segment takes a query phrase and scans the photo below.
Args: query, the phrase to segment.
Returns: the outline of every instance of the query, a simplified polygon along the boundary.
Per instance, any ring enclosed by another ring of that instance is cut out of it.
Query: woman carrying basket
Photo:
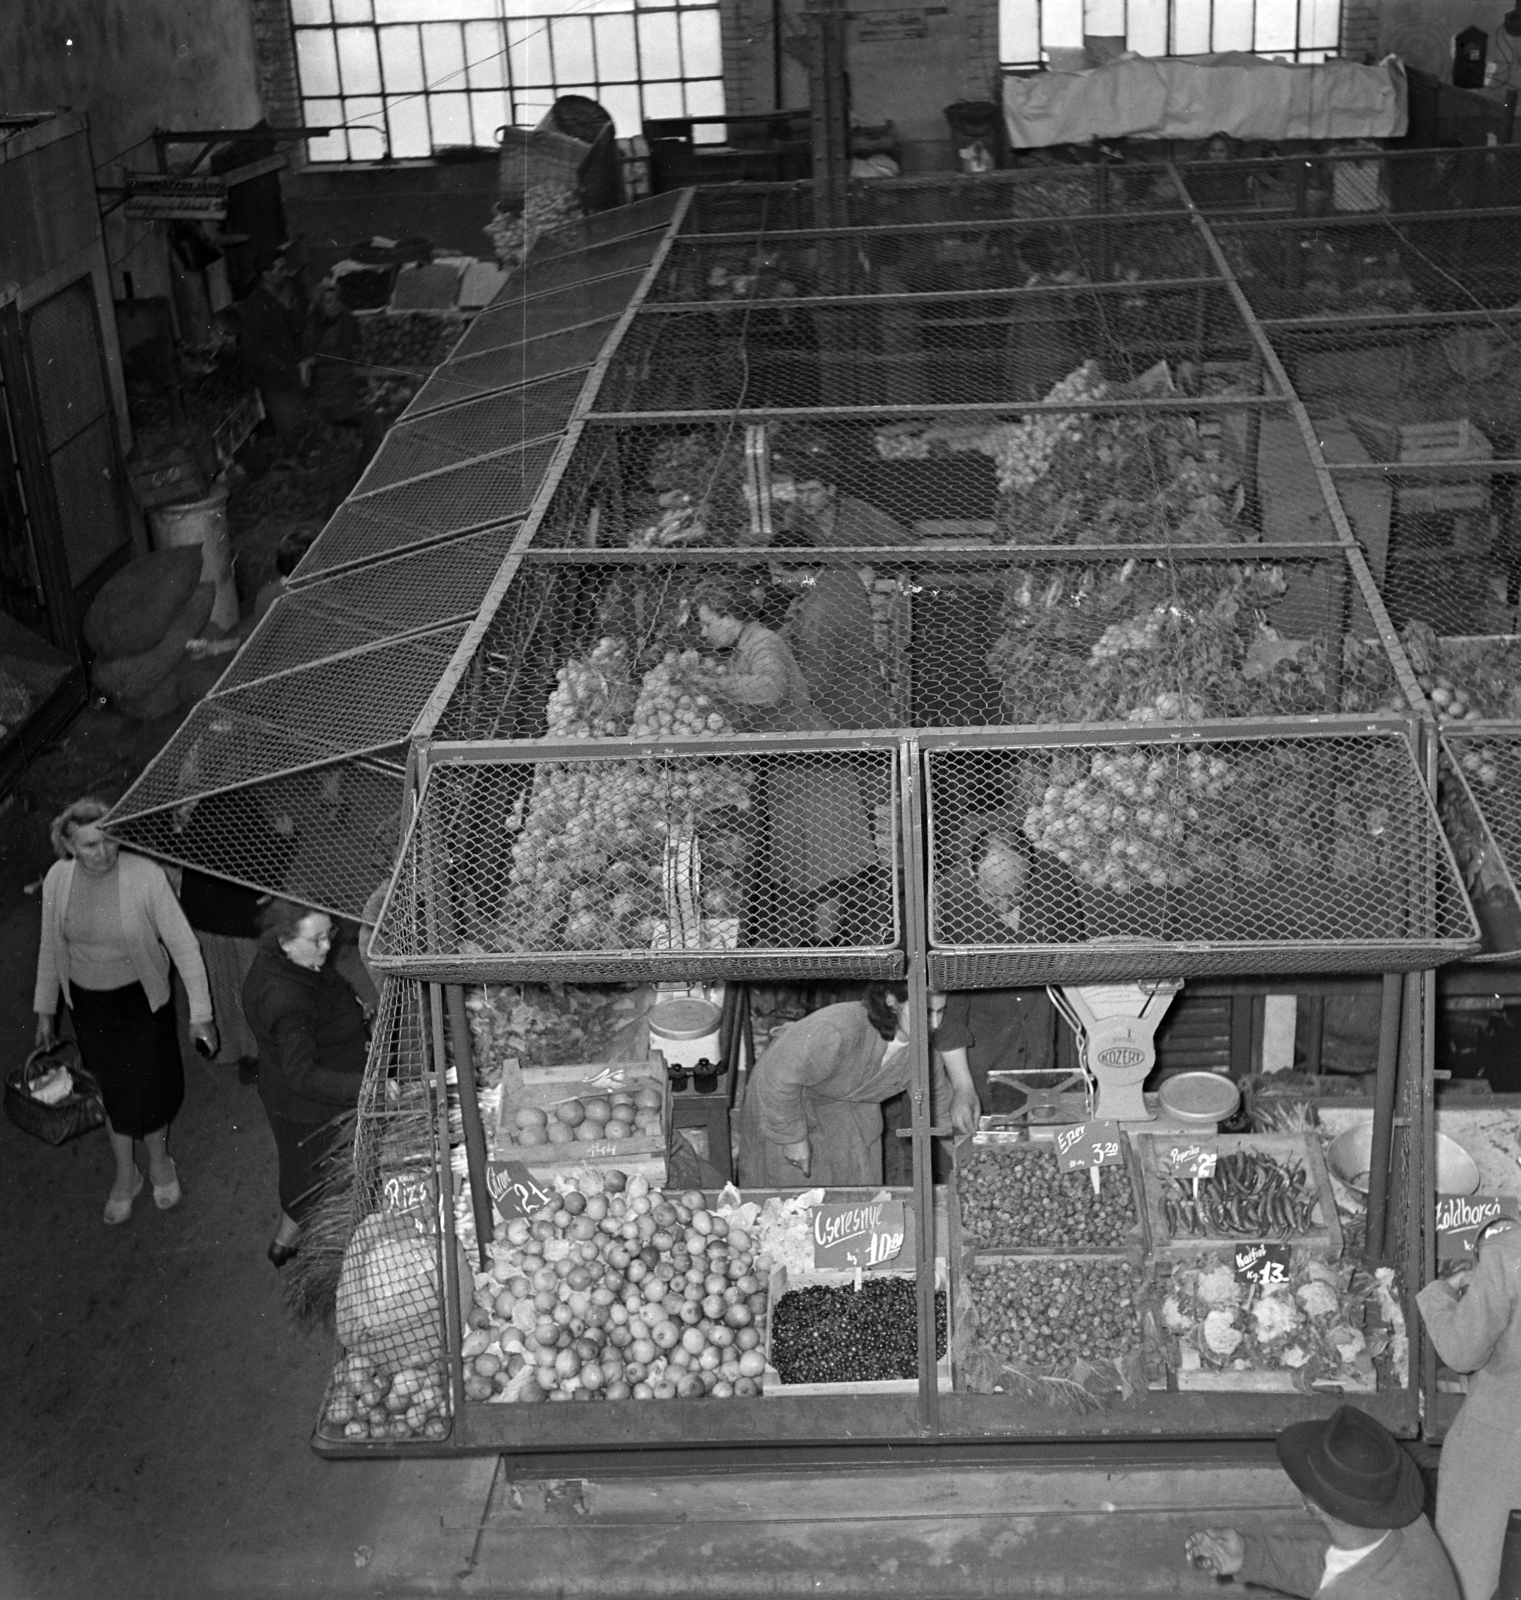
[[[52,823],[51,840],[59,858],[42,882],[42,929],[34,1000],[37,1048],[51,1049],[56,1039],[55,1018],[60,992],[70,1009],[82,1062],[101,1087],[117,1174],[103,1213],[106,1225],[124,1224],[145,1181],[133,1152],[136,1140],[145,1143],[155,1206],[167,1211],[183,1198],[175,1165],[167,1150],[168,1129],[185,1095],[183,1064],[171,992],[170,962],[178,969],[189,996],[191,1034],[205,1055],[218,1050],[207,977],[197,941],[160,866],[143,857],[125,852],[98,827],[109,808],[99,799],[86,798],[69,805]]]

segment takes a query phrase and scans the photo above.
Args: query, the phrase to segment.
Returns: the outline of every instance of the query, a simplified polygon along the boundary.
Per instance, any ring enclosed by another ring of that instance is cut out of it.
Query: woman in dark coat
[[[356,993],[328,961],[334,924],[326,914],[287,900],[274,900],[263,914],[260,948],[243,987],[244,1014],[258,1044],[258,1085],[278,1155],[281,1222],[267,1254],[278,1268],[297,1252],[303,1218],[320,1175],[319,1164],[336,1139],[338,1118],[357,1103],[367,1052],[365,1020]]]

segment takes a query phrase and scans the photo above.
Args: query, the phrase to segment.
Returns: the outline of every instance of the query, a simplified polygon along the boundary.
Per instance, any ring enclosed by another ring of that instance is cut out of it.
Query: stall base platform
[[[842,1467],[825,1471],[700,1468],[664,1473],[630,1462],[613,1476],[545,1478],[543,1462],[497,1458],[398,1462],[385,1535],[369,1557],[365,1578],[376,1595],[494,1595],[520,1600],[661,1596],[758,1596],[911,1597],[915,1600],[1048,1594],[1130,1600],[1138,1596],[1218,1593],[1216,1582],[1188,1567],[1182,1554],[1186,1534],[1201,1525],[1230,1525],[1247,1531],[1292,1527],[1304,1521],[1297,1494],[1267,1448],[1252,1446],[1197,1459],[1099,1469],[1090,1465]]]

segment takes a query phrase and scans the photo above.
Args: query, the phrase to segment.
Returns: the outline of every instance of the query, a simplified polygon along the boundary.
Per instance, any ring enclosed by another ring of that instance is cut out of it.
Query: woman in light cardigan
[[[41,937],[34,1004],[38,1048],[52,1048],[60,990],[71,1011],[82,1063],[100,1082],[117,1173],[103,1216],[108,1226],[126,1222],[145,1180],[135,1160],[134,1141],[145,1143],[155,1204],[166,1211],[182,1199],[177,1173],[167,1150],[168,1129],[184,1098],[183,1068],[171,992],[170,960],[179,970],[189,997],[192,1035],[209,1056],[218,1048],[207,977],[197,941],[160,866],[145,858],[125,852],[97,826],[109,809],[98,799],[82,799],[67,807],[52,823],[51,838],[59,859],[44,878]]]

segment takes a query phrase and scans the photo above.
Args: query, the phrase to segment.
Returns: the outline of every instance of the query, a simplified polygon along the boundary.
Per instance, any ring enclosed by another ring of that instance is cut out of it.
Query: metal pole
[[[1402,975],[1396,973],[1385,973],[1383,980],[1375,1102],[1370,1169],[1364,1262],[1374,1264],[1383,1259],[1388,1210],[1390,1165],[1396,1097],[1398,1056],[1403,989]]]
[[[477,1093],[470,1032],[462,985],[450,984],[444,986],[457,1077],[466,1151],[468,1177],[476,1229],[480,1270],[487,1270],[487,1247],[493,1239],[493,1209],[486,1179],[487,1149]]]
[[[459,1307],[458,1259],[455,1245],[453,1175],[450,1157],[447,1082],[447,1062],[440,985],[431,982],[425,986],[429,1000],[429,1017],[436,1098],[440,1213],[438,1220],[442,1260],[444,1354],[450,1382],[452,1416],[456,1444],[462,1443],[465,1420],[465,1403],[463,1361],[460,1355],[463,1337]]]

